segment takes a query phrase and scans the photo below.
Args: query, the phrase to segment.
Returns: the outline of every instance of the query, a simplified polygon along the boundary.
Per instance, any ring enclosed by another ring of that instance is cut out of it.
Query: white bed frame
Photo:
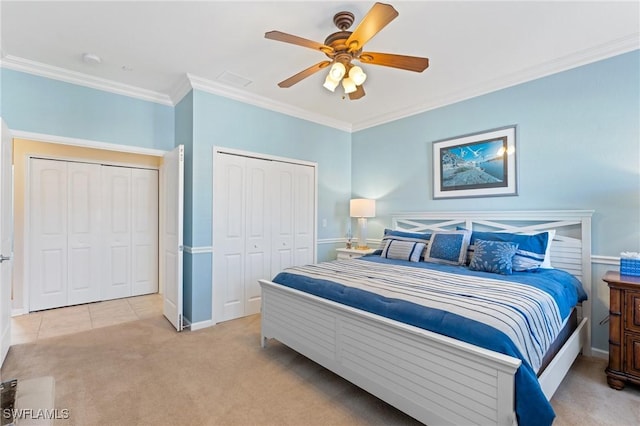
[[[521,360],[324,299],[261,279],[262,292],[261,345],[265,346],[268,338],[274,338],[413,417],[429,425],[484,424],[512,425],[517,423],[514,408],[514,375]],[[541,211],[471,212],[439,212],[395,215],[392,219],[393,229],[418,232],[456,229],[458,225],[468,229],[516,232],[536,232],[555,229],[556,234],[551,247],[551,266],[568,271],[580,279],[587,294],[591,298],[591,211]],[[590,301],[578,308],[578,327],[539,378],[544,394],[550,399],[581,350],[590,354]]]

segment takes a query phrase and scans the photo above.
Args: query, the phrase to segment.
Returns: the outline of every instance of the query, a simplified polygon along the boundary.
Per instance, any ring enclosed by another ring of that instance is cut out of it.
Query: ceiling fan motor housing
[[[353,23],[355,18],[353,13],[346,11],[342,11],[334,15],[333,21],[337,28],[338,28],[342,31],[344,31],[350,27]]]

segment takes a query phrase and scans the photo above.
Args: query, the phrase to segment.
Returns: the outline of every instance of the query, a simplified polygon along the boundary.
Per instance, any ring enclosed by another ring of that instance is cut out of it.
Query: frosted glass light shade
[[[365,81],[367,76],[359,66],[353,66],[349,71],[349,78],[358,86],[362,85]]]
[[[344,78],[342,81],[343,89],[344,87],[344,92],[347,94],[355,92],[357,90],[356,85],[350,78]]]
[[[371,199],[350,199],[350,216],[359,218],[360,217],[375,217],[375,200]]]
[[[332,79],[330,74],[327,76],[323,85],[326,89],[332,91],[333,93],[335,89],[338,85],[339,83],[340,82]]]
[[[329,72],[329,76],[330,75],[332,80],[339,82],[344,76],[346,72],[346,68],[345,68],[344,64],[343,64],[339,62],[335,62],[332,66]]]

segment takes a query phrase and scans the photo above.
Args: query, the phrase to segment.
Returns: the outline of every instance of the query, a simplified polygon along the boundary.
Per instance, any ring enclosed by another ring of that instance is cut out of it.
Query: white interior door
[[[12,159],[12,140],[9,129],[1,119],[0,160],[0,283],[0,366],[3,364],[11,343],[11,302],[13,242],[13,182]]]
[[[107,300],[132,296],[131,274],[132,262],[131,232],[132,212],[132,173],[130,168],[111,166],[102,166],[102,190],[103,228],[104,254],[103,269],[102,299]]]
[[[271,234],[271,194],[269,190],[272,172],[272,162],[248,157],[245,172],[246,188],[245,192],[246,202],[245,227],[245,258],[244,303],[244,316],[260,312],[261,304],[261,290],[258,280],[270,276]]]
[[[184,194],[183,190],[184,184],[184,146],[180,145],[164,156],[160,174],[161,183],[160,198],[160,245],[161,249],[160,264],[160,286],[164,293],[164,304],[163,311],[165,316],[178,331],[182,331],[183,299],[183,212]]]
[[[67,162],[68,196],[67,226],[68,232],[67,247],[68,255],[67,259],[68,267],[68,297],[66,305],[73,305],[97,301],[101,299],[102,260],[100,219],[101,211],[101,164]]]
[[[271,278],[283,270],[294,265],[294,211],[293,207],[294,197],[294,168],[290,163],[274,162],[273,182],[271,186],[272,210],[272,237]]]
[[[214,250],[213,257],[214,316],[216,323],[244,316],[245,250],[245,226],[244,221],[246,209],[245,184],[245,166],[247,161],[247,157],[216,153],[214,160],[214,194],[213,231]]]
[[[296,266],[314,263],[315,259],[315,215],[315,171],[313,167],[301,165],[294,165],[294,192],[293,196],[294,222],[294,264]]]
[[[132,243],[132,295],[134,296],[159,292],[158,291],[158,171],[149,169],[132,169]]]
[[[68,220],[67,215],[68,203],[67,162],[33,158],[29,164],[29,231],[30,235],[28,276],[30,292],[29,311],[33,311],[58,307],[67,305],[68,282],[67,271],[67,263],[68,257],[67,248]]]

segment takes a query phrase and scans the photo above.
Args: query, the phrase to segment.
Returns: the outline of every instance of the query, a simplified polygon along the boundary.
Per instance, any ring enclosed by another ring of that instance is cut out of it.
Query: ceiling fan
[[[333,21],[340,31],[331,34],[321,43],[278,31],[270,31],[265,33],[265,38],[278,41],[285,42],[317,50],[323,53],[330,59],[318,63],[278,83],[279,87],[286,88],[290,87],[324,68],[331,66],[323,86],[333,92],[341,81],[346,94],[353,100],[362,98],[365,94],[363,86],[366,76],[361,67],[351,64],[354,59],[362,63],[390,67],[417,72],[423,72],[429,65],[428,58],[373,52],[362,52],[363,46],[381,30],[398,16],[398,12],[389,4],[375,3],[353,32],[346,30],[354,23],[354,14],[346,11],[339,12],[334,16]]]

